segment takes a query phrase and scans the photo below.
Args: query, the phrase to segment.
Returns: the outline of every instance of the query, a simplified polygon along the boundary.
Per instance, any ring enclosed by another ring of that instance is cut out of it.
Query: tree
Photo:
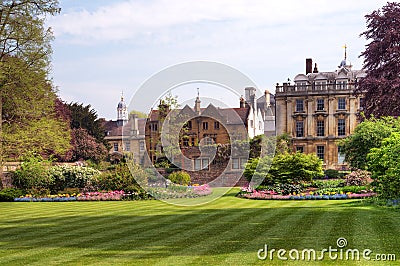
[[[309,181],[316,177],[323,176],[322,161],[314,154],[306,154],[297,152],[299,153],[293,153],[277,154],[273,159],[269,156],[250,159],[245,168],[244,175],[248,181],[254,180],[252,181],[258,184],[270,185],[275,184],[296,184],[302,181]]]
[[[367,157],[368,159],[368,169],[372,172],[372,176],[375,181],[375,186],[379,196],[384,199],[400,199],[400,163],[399,165],[400,157],[400,132],[393,132],[389,137],[383,140],[382,145],[378,148],[372,148],[370,152]]]
[[[87,131],[89,135],[93,136],[96,140],[96,142],[106,144],[108,143],[104,140],[105,132],[101,122],[98,118],[96,110],[92,109],[90,104],[85,106],[81,103],[71,103],[67,104],[70,114],[70,125],[71,129],[76,129],[81,128]]]
[[[366,16],[367,28],[362,34],[367,40],[371,40],[367,45],[365,51],[360,55],[364,57],[364,68],[367,74],[365,78],[361,79],[358,83],[356,93],[365,93],[364,99],[365,115],[369,118],[372,114],[377,117],[392,115],[396,116],[400,116],[400,21],[400,3],[393,2],[388,4]]]
[[[96,139],[88,133],[86,129],[80,128],[73,128],[71,134],[72,137],[71,142],[72,147],[63,160],[70,161],[86,160],[90,159],[96,162],[103,160],[107,155],[107,150],[105,146],[101,143],[96,142]]]
[[[3,113],[4,109],[11,110],[9,105],[3,105],[4,99],[15,99],[18,103],[18,108],[27,110],[35,108],[35,102],[30,102],[27,100],[37,92],[34,90],[23,90],[22,96],[12,89],[19,88],[23,88],[15,80],[7,78],[9,74],[16,74],[21,76],[22,73],[32,73],[36,71],[43,71],[47,74],[48,68],[49,56],[51,52],[50,42],[53,37],[50,29],[44,28],[44,21],[47,15],[54,15],[60,12],[57,0],[3,0],[0,5],[0,155],[0,177],[2,174],[2,162],[4,154],[3,145],[4,134],[3,129],[3,117],[9,118],[10,117],[7,113]],[[8,71],[12,68],[16,68],[14,73]]]
[[[367,155],[372,148],[379,148],[382,144],[382,140],[390,136],[392,132],[396,131],[400,133],[400,119],[391,117],[383,117],[379,119],[373,117],[365,120],[356,127],[353,134],[338,143],[341,148],[341,150],[345,155],[345,161],[349,163],[351,167],[361,169],[366,169],[367,165]]]

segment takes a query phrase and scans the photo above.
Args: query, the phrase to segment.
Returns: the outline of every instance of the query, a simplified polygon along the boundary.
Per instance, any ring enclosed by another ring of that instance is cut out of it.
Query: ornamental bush
[[[358,171],[354,171],[349,174],[345,176],[345,186],[363,186],[367,184],[371,178],[371,173],[365,170],[356,170]]]
[[[278,154],[272,159],[268,156],[261,158],[256,158],[249,161],[246,165],[244,175],[250,182],[252,178],[259,181],[263,179],[262,185],[283,184],[297,184],[303,181],[310,181],[314,178],[323,176],[322,162],[315,154],[293,153],[292,154],[287,153],[283,154]]]
[[[52,177],[49,173],[48,169],[50,165],[50,161],[43,160],[43,157],[33,154],[28,154],[24,159],[22,163],[20,168],[13,172],[12,177],[12,184],[17,188],[24,189],[28,190],[33,188],[44,189],[48,188],[53,181]]]
[[[49,173],[52,179],[52,183],[50,185],[51,192],[55,192],[62,191],[68,188],[78,188],[83,189],[92,186],[97,176],[100,175],[100,171],[97,170],[90,167],[73,166],[65,165],[58,165],[50,168]]]
[[[25,191],[21,190],[22,189],[10,188],[6,188],[0,191],[0,202],[9,202],[14,201],[14,199],[19,197],[25,195]]]
[[[184,185],[188,185],[190,182],[191,181],[190,176],[187,172],[183,171],[178,171],[171,173],[168,177],[168,179],[172,182],[176,184]]]
[[[147,175],[146,171],[142,169],[139,165],[133,164],[129,165],[124,162],[120,162],[120,163],[110,168],[106,171],[100,174],[96,179],[96,185],[98,189],[105,190],[109,191],[122,190],[126,192],[142,192],[143,190],[141,186],[147,186]]]

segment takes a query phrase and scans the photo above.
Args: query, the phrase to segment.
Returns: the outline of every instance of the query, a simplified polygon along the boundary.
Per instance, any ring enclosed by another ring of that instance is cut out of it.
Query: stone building
[[[146,118],[139,118],[134,114],[129,115],[127,107],[122,96],[120,101],[117,106],[117,120],[111,120],[107,121],[103,120],[103,127],[105,131],[105,139],[109,142],[111,149],[110,147],[109,153],[111,157],[120,158],[127,153],[131,154],[136,163],[143,165],[146,163],[145,138],[144,130],[146,121]]]
[[[307,153],[315,153],[323,162],[325,169],[330,169],[345,170],[347,166],[337,144],[338,140],[342,139],[350,135],[354,130],[359,121],[359,113],[361,109],[362,96],[355,96],[353,92],[357,85],[357,81],[366,76],[364,70],[353,70],[351,65],[346,59],[346,53],[345,57],[335,71],[327,72],[320,72],[315,64],[313,69],[312,59],[306,59],[306,72],[303,74],[299,74],[294,77],[294,85],[287,81],[281,85],[277,84],[275,97],[276,109],[276,129],[277,135],[285,133],[291,136],[294,150]]]

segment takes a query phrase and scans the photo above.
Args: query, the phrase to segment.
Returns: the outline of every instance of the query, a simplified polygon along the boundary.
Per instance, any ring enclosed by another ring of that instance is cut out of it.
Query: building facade
[[[117,106],[117,120],[111,120],[107,121],[103,120],[103,127],[105,131],[105,138],[110,145],[109,153],[111,157],[120,158],[128,153],[132,156],[134,161],[139,164],[145,165],[147,156],[145,146],[145,128],[146,118],[139,118],[134,114],[129,115],[127,107],[122,96],[120,101]]]
[[[294,84],[287,82],[281,85],[277,84],[275,97],[276,111],[276,129],[277,135],[287,133],[292,139],[293,146],[295,151],[310,153],[315,153],[323,162],[325,169],[332,169],[343,170],[348,168],[344,161],[344,157],[340,152],[338,141],[350,135],[354,130],[359,121],[359,114],[361,110],[362,99],[362,95],[354,96],[354,90],[357,86],[357,82],[367,74],[362,70],[353,70],[351,64],[347,63],[346,57],[339,65],[337,70],[330,72],[319,72],[316,63],[312,70],[313,63],[311,59],[306,59],[306,70],[305,74],[297,74],[294,79]]]

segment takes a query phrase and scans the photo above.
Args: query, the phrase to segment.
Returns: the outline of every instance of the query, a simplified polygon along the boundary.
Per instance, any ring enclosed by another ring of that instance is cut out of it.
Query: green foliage
[[[331,188],[340,188],[344,186],[345,184],[345,180],[341,179],[336,179],[334,180],[315,180],[312,182],[312,186],[320,189]]]
[[[342,176],[339,172],[338,170],[332,169],[328,169],[324,171],[325,176],[326,176],[331,179],[341,178],[340,177]]]
[[[73,166],[63,165],[54,166],[49,169],[49,173],[51,177],[52,181],[49,187],[53,193],[55,192],[62,191],[68,188],[77,188],[82,189],[90,187],[93,185],[97,176],[100,175],[100,171],[97,170],[90,167]]]
[[[168,177],[168,179],[172,182],[176,184],[184,185],[188,185],[189,184],[191,180],[190,176],[187,172],[183,171],[178,171],[171,173]]]
[[[292,150],[291,138],[287,132],[276,137],[276,148],[275,153],[278,154],[283,154],[290,153],[291,149]]]
[[[342,187],[330,187],[322,188],[316,191],[316,193],[324,194],[331,193],[338,193],[336,194],[343,193],[349,193],[347,192],[356,193],[363,193],[369,190],[367,186],[346,186]]]
[[[273,159],[268,156],[261,158],[250,159],[245,168],[244,175],[249,182],[252,180],[259,184],[262,180],[262,185],[281,184],[287,184],[289,183],[296,184],[302,181],[311,181],[312,179],[323,175],[322,163],[317,156],[313,154],[295,153],[292,154],[287,153],[283,154],[277,154]]]
[[[365,170],[356,170],[345,176],[345,185],[348,186],[362,186],[368,184],[368,183],[371,179],[371,173]]]
[[[14,1],[1,1],[0,8],[1,12],[0,27],[0,160],[10,158],[15,159],[22,155],[29,149],[43,154],[63,153],[69,146],[68,128],[65,123],[58,121],[54,115],[54,100],[56,96],[50,80],[48,78],[51,49],[50,43],[53,38],[51,30],[45,27],[44,18],[48,15],[54,15],[60,12],[57,0],[44,0],[30,1],[26,0]]]
[[[245,166],[245,170],[244,170],[243,174],[248,181],[257,184],[272,184],[273,182],[273,176],[270,175],[269,172],[273,159],[269,156],[265,156],[267,157],[249,159]]]
[[[393,132],[390,137],[384,140],[379,148],[373,148],[367,157],[368,159],[368,168],[372,173],[372,177],[374,181],[375,188],[381,198],[386,199],[396,199],[400,198],[400,133],[396,132]]]
[[[123,190],[126,192],[135,192],[142,191],[141,186],[147,186],[147,174],[139,165],[133,164],[128,166],[128,163],[122,162],[117,165],[102,173],[97,177],[97,187],[102,190]]]
[[[133,110],[130,112],[130,115],[137,115],[138,118],[147,118],[148,116],[147,114],[139,111]]]
[[[51,162],[43,160],[40,156],[31,153],[25,157],[22,163],[20,168],[15,171],[12,176],[12,182],[15,187],[23,189],[31,189],[36,188],[40,189],[43,188],[43,189],[47,188],[51,185],[53,181],[52,177],[49,173],[48,168]]]
[[[312,179],[323,175],[322,162],[315,154],[294,153],[292,154],[279,154],[275,156],[272,164],[269,173],[273,178],[275,183],[298,183],[301,181],[311,181]]]
[[[340,142],[339,144],[342,149],[342,151],[345,155],[345,161],[349,163],[351,167],[359,169],[366,169],[367,163],[367,155],[372,148],[377,148],[381,146],[382,140],[390,136],[392,132],[400,132],[400,118],[387,117],[383,117],[379,119],[372,117],[372,118],[365,120],[356,127],[354,133]]]
[[[17,197],[23,196],[25,195],[25,191],[20,189],[12,188],[6,188],[1,190],[0,191],[0,202],[4,202],[6,201],[10,202],[14,200],[14,198],[19,198]]]
[[[98,118],[96,111],[92,109],[90,104],[85,106],[81,103],[71,103],[67,105],[70,111],[71,118],[70,123],[71,129],[83,129],[87,131],[90,136],[94,137],[97,143],[107,144],[104,139],[105,135],[105,132],[101,122]]]

